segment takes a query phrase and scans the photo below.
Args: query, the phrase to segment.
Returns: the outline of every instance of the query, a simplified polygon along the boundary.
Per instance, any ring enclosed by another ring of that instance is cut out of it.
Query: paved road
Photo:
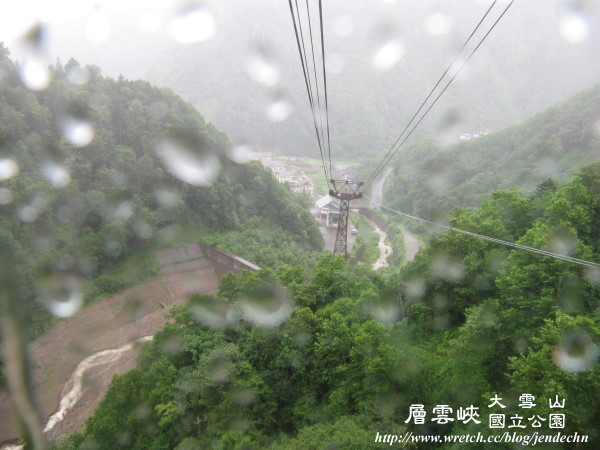
[[[371,209],[379,208],[383,201],[383,187],[386,179],[391,173],[393,169],[391,168],[386,169],[374,183],[372,193],[372,197],[370,205]]]

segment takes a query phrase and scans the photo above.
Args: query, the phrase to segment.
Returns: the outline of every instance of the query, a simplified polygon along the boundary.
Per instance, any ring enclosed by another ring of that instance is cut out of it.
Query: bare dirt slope
[[[156,257],[163,267],[161,277],[129,289],[120,294],[87,307],[71,317],[62,321],[31,343],[29,348],[33,371],[33,378],[39,404],[45,422],[58,408],[61,397],[71,388],[70,378],[79,363],[86,357],[99,351],[119,347],[137,338],[154,334],[164,326],[169,308],[176,304],[184,304],[190,294],[197,292],[215,294],[218,288],[218,278],[210,261],[204,258],[199,248],[194,243],[184,247],[156,252]],[[122,373],[134,367],[139,347],[135,347],[115,361],[108,364],[91,368],[83,377],[83,396],[51,432],[56,436],[77,430],[94,410],[104,395],[114,374]],[[19,431],[12,415],[6,393],[0,391],[0,443],[18,439]]]

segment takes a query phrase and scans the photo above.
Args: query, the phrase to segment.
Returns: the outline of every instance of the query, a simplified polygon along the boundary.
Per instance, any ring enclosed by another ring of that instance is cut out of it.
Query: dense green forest
[[[187,306],[172,310],[173,320],[143,350],[136,369],[115,378],[104,400],[81,432],[55,443],[58,448],[232,449],[381,448],[375,441],[376,434],[457,435],[466,433],[500,435],[507,430],[521,435],[554,434],[558,431],[550,426],[550,414],[564,414],[563,434],[588,435],[588,443],[577,448],[596,448],[600,443],[600,346],[600,272],[596,269],[505,247],[448,231],[437,238],[399,273],[376,273],[363,266],[349,266],[339,257],[325,256],[313,269],[297,265],[224,276],[217,297],[194,296]],[[565,184],[541,183],[533,194],[512,190],[496,192],[477,209],[457,208],[450,214],[453,226],[543,249],[561,252],[591,261],[600,262],[600,162],[586,167]],[[410,419],[411,405],[423,405],[427,418],[421,425]],[[452,421],[434,421],[436,404],[450,407]],[[507,418],[503,429],[488,427],[489,415],[500,412]],[[470,418],[457,412],[468,408],[477,413]],[[457,442],[443,448],[465,448]],[[493,448],[515,448],[506,442]],[[557,411],[556,400],[565,402]],[[424,448],[407,443],[405,448]],[[468,448],[487,448],[485,443]],[[403,302],[398,297],[399,280]],[[554,444],[552,448],[573,448]]]
[[[7,265],[2,268],[15,278],[18,290],[11,293],[22,308],[27,325],[22,328],[35,336],[52,324],[52,313],[60,316],[71,315],[80,304],[110,294],[158,273],[150,250],[190,240],[205,240],[222,246],[259,265],[272,266],[317,257],[323,245],[322,238],[303,200],[294,196],[258,163],[239,164],[230,159],[233,145],[224,134],[205,121],[195,109],[168,89],[155,87],[146,82],[104,77],[97,66],[80,66],[73,58],[64,65],[59,61],[50,69],[52,81],[47,89],[36,91],[27,90],[18,79],[23,67],[10,61],[8,50],[0,43],[0,238]]]
[[[550,178],[563,183],[582,166],[600,160],[600,133],[598,129],[598,119],[600,115],[600,85],[577,94],[567,101],[557,105],[519,125],[462,143],[454,136],[454,141],[449,145],[430,139],[416,142],[402,149],[394,161],[394,172],[386,182],[386,205],[428,219],[445,214],[455,206],[475,206],[497,189],[507,189],[514,186],[532,191],[545,179]]]

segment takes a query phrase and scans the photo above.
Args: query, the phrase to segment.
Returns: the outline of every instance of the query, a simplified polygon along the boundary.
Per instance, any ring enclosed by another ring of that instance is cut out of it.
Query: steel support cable
[[[379,203],[379,206],[391,212],[425,223],[447,230],[467,235],[481,239],[508,246],[533,253],[581,265],[597,269],[600,269],[600,264],[589,261],[576,258],[523,245],[487,236],[453,227],[436,223],[405,213],[393,209]],[[367,196],[363,196],[370,200]]]
[[[332,168],[331,156],[330,133],[328,111],[328,104],[327,81],[326,74],[325,55],[324,38],[323,23],[322,4],[322,0],[319,0],[319,6],[320,28],[321,39],[322,55],[323,76],[324,86],[325,108],[326,121],[327,135],[327,140],[329,156],[330,173],[333,179]]]
[[[324,144],[325,141],[323,128],[322,111],[320,97],[321,99],[320,93],[317,73],[316,68],[316,62],[315,57],[314,44],[310,11],[309,4],[308,0],[305,0],[307,13],[308,22],[310,39],[312,59],[313,63],[313,71],[317,96],[317,103],[319,115],[319,122],[321,131],[321,135]],[[332,178],[331,169],[331,163],[330,168],[329,178]]]
[[[392,145],[382,160],[373,172],[377,172],[387,157],[393,150],[396,145],[404,135],[417,116],[430,98],[449,71],[454,65],[472,38],[488,15],[497,2],[497,0],[494,0],[490,7],[487,10],[458,52],[453,60],[440,77],[425,99],[421,104],[410,120],[402,131],[400,135]],[[372,181],[373,176],[366,181],[365,185]]]
[[[292,4],[292,0],[288,0],[291,15],[294,28],[297,45],[302,67],[307,93],[312,114],[315,131],[317,138],[325,177],[328,187],[330,183],[328,178],[323,150],[317,124],[315,113],[314,103],[312,98],[307,75],[308,71],[303,57],[298,30],[298,27],[296,23],[296,18]]]
[[[414,120],[427,101],[431,96],[441,81],[460,56],[460,52],[444,73],[436,85],[432,90],[417,112],[413,117],[398,139],[390,149],[372,175],[365,184],[372,182],[379,174],[383,168],[387,165],[427,115],[439,99],[452,83],[475,53],[483,43],[512,5],[515,0],[512,0],[507,6],[469,55],[463,62],[457,71],[434,100],[418,121],[413,127],[408,134],[394,150],[395,146]],[[461,50],[462,51],[470,40],[485,18],[489,13],[496,2],[495,0],[480,21],[476,28],[471,34]]]

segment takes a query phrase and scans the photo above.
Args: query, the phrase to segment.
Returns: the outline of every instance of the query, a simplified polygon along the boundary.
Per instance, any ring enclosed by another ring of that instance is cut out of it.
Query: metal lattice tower
[[[329,191],[329,195],[340,200],[340,207],[338,219],[338,225],[333,255],[342,255],[347,259],[347,235],[348,215],[350,207],[350,201],[357,199],[362,197],[362,193],[358,192],[364,183],[347,179],[343,180],[331,180],[333,189]]]

